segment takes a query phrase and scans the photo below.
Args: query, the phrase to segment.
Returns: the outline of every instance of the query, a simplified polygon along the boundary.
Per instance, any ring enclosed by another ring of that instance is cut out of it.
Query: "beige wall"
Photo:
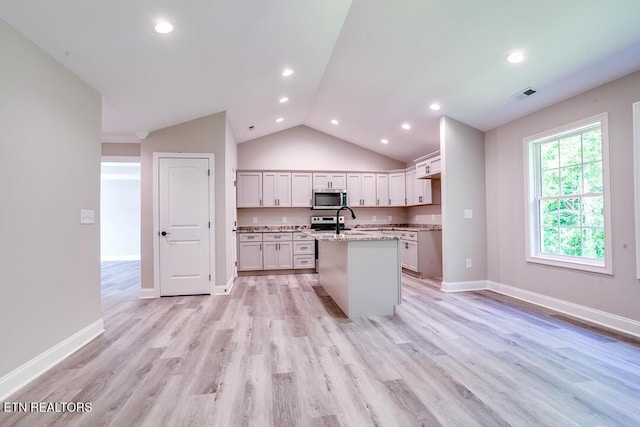
[[[246,169],[331,170],[346,171],[403,169],[405,164],[343,140],[305,126],[299,126],[246,142],[238,144],[238,169]]]
[[[632,103],[640,101],[640,73],[636,73],[559,103],[490,131],[486,135],[487,204],[488,210],[488,276],[490,280],[640,321],[640,284],[635,276],[632,116]],[[525,235],[523,138],[603,112],[608,112],[609,121],[610,164],[614,276],[525,263]]]
[[[221,112],[153,132],[141,144],[141,268],[142,288],[154,288],[153,237],[153,152],[214,153],[215,159],[214,175],[215,183],[215,211],[214,215],[215,233],[215,258],[216,262],[215,281],[215,286],[224,286],[228,281],[227,267],[228,247],[230,251],[231,244],[227,245],[227,203],[228,186],[233,185],[227,173],[226,132],[227,121],[225,112]]]
[[[101,143],[101,154],[104,156],[118,156],[133,157],[140,156],[141,144],[139,143]]]
[[[101,97],[98,93],[0,19],[0,50],[2,57],[0,69],[0,247],[0,334],[0,378],[100,319],[100,249],[99,245]],[[96,214],[96,224],[80,225],[79,218],[81,209],[93,209]]]
[[[443,267],[443,281],[449,283],[485,280],[487,276],[486,247],[487,240],[486,229],[485,159],[484,134],[478,130],[448,117],[441,117],[440,128],[442,167],[442,181]],[[472,219],[466,219],[464,213],[468,209],[472,209]],[[466,268],[466,259],[472,259],[472,268]]]

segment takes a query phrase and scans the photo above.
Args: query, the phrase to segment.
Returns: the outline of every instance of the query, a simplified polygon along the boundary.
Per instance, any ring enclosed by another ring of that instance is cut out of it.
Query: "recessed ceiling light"
[[[277,118],[276,121],[278,123],[282,122],[284,119],[285,118],[279,117],[281,118]]]
[[[282,75],[283,77],[287,77],[293,74],[293,70],[288,68],[287,68],[283,70]]]
[[[514,51],[507,54],[506,59],[509,63],[511,63],[515,64],[523,62],[524,58],[524,53],[521,51]]]
[[[167,34],[172,32],[174,28],[172,24],[166,21],[161,21],[157,23],[155,27],[155,31],[160,34]]]
[[[331,122],[332,124],[337,125],[339,124],[338,120],[334,119],[332,119]]]
[[[402,124],[401,127],[406,130],[410,130],[411,129],[411,125],[410,124],[405,122],[405,123]]]
[[[388,144],[389,143],[388,139],[381,139],[380,142],[384,144]]]
[[[290,99],[287,97],[283,97],[281,98],[280,98],[279,102],[281,103],[285,103]]]
[[[441,107],[440,104],[436,103],[432,103],[429,108],[430,108],[430,109],[435,111],[440,110]]]

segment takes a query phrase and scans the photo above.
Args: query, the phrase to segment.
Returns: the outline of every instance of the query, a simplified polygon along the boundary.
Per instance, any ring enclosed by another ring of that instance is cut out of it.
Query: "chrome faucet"
[[[347,206],[344,206],[337,210],[336,217],[336,234],[340,234],[340,230],[339,215],[342,210],[347,209],[351,212],[352,218],[352,219],[356,219],[356,216],[354,212],[351,208]]]

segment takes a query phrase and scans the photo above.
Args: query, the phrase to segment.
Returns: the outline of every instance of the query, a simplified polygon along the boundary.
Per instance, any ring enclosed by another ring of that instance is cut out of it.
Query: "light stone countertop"
[[[399,237],[395,236],[384,235],[371,231],[365,231],[347,230],[337,234],[326,232],[303,231],[304,234],[310,236],[319,241],[343,241],[347,242],[352,241],[363,241],[386,240],[399,240]]]

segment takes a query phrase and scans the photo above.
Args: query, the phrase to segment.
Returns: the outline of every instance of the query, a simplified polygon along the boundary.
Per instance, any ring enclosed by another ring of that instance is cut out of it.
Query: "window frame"
[[[611,221],[609,149],[608,114],[605,112],[527,137],[523,139],[525,174],[525,218],[527,226],[525,236],[527,262],[611,275],[613,275],[613,254]],[[574,133],[599,123],[601,131],[603,194],[605,249],[605,255],[603,261],[591,258],[549,254],[541,252],[541,245],[540,227],[541,217],[538,199],[542,198],[539,181],[541,176],[539,156],[536,152],[538,145],[546,141]]]

